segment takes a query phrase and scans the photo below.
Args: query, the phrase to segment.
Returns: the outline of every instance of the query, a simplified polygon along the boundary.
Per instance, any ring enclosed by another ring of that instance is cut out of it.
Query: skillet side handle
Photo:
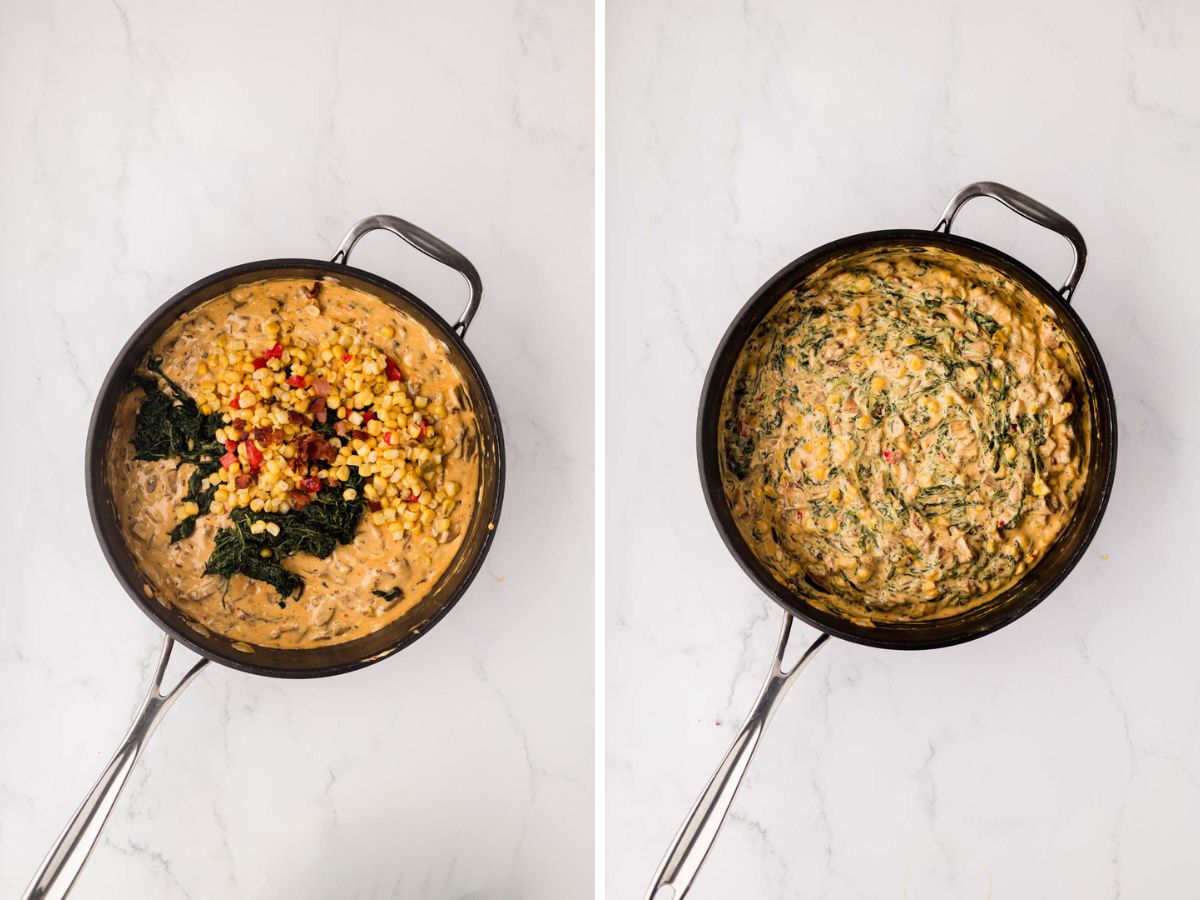
[[[1074,259],[1071,271],[1060,289],[1064,301],[1069,303],[1072,295],[1083,273],[1087,257],[1086,244],[1079,230],[1066,218],[1046,205],[1014,189],[995,182],[982,181],[966,185],[951,198],[934,230],[949,233],[954,219],[963,205],[969,200],[979,196],[991,197],[1025,218],[1059,234],[1068,240],[1073,249]]]
[[[798,662],[788,672],[782,669],[783,656],[788,643],[793,618],[789,613],[785,618],[771,670],[745,722],[735,738],[730,749],[692,808],[659,866],[646,896],[646,900],[681,900],[690,889],[717,835],[763,733],[795,678],[830,636],[822,634],[808,647]]]
[[[207,663],[208,659],[199,659],[174,687],[163,694],[162,682],[174,642],[168,635],[164,642],[156,674],[144,701],[121,745],[96,784],[47,855],[22,896],[23,900],[60,900],[67,896],[100,836],[105,824],[146,744],[160,721],[182,691]]]
[[[463,338],[480,305],[483,291],[481,280],[476,268],[465,256],[445,242],[421,228],[395,216],[385,215],[376,215],[364,219],[353,226],[340,244],[332,259],[332,263],[346,265],[352,251],[358,240],[371,231],[386,230],[398,236],[415,248],[435,260],[459,272],[467,281],[471,292],[467,305],[452,329]]]

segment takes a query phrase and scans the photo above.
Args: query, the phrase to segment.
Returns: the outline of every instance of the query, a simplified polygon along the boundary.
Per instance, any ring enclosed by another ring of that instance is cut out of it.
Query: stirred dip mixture
[[[755,329],[735,366],[723,400],[720,439],[724,489],[740,530],[754,552],[782,583],[819,605],[863,623],[924,619],[959,614],[996,596],[1038,561],[1069,521],[1086,477],[1087,439],[1075,393],[1081,371],[1072,345],[1042,303],[994,268],[932,248],[883,249],[828,264],[786,295]]]
[[[334,283],[276,279],[241,286],[180,317],[158,341],[119,406],[108,456],[110,484],[127,543],[146,580],[145,592],[181,608],[194,622],[237,641],[256,646],[302,648],[349,641],[379,629],[414,607],[431,589],[456,555],[473,510],[479,479],[477,427],[461,376],[444,347],[422,324],[371,295]]]

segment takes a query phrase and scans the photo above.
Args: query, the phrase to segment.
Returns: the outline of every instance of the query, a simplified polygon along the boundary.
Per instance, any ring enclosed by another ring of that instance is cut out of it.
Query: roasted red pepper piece
[[[321,489],[322,483],[318,477],[310,477],[301,480],[299,484],[302,489],[309,493],[316,493]]]
[[[256,445],[253,441],[246,441],[245,444],[247,459],[252,469],[257,470],[261,465],[263,461],[263,455]]]
[[[403,377],[398,365],[389,357],[386,362],[385,369],[386,376],[389,381],[403,381]]]
[[[233,452],[228,452],[219,459],[223,468],[228,469],[237,461],[237,455]]]
[[[292,375],[285,382],[290,386],[303,389],[307,386],[305,377],[300,375]]]

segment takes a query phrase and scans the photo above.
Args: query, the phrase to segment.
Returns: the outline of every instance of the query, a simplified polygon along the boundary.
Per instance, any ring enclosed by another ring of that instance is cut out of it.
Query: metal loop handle
[[[395,216],[377,215],[363,219],[351,228],[339,246],[332,259],[335,264],[347,264],[351,253],[358,240],[371,231],[386,230],[400,237],[412,246],[433,259],[458,271],[469,283],[471,294],[466,307],[452,328],[460,337],[464,336],[481,303],[483,290],[480,277],[474,265],[458,251],[440,239],[421,228]]]
[[[771,670],[747,718],[727,753],[689,813],[658,868],[646,896],[646,900],[681,900],[690,889],[716,837],[763,734],[791,684],[830,636],[823,633],[809,646],[796,664],[788,671],[783,670],[783,660],[794,618],[789,613],[785,618]],[[669,887],[672,893],[659,895]]]
[[[1074,250],[1074,260],[1070,273],[1060,289],[1064,301],[1070,302],[1071,296],[1083,274],[1087,257],[1087,248],[1081,233],[1068,219],[1044,204],[1014,189],[995,182],[982,181],[966,185],[951,198],[934,230],[949,233],[954,219],[963,205],[969,200],[981,196],[991,197],[1025,218],[1059,234],[1068,240]]]
[[[23,900],[59,900],[66,897],[98,840],[106,822],[147,742],[162,718],[182,691],[209,661],[203,658],[193,665],[173,688],[164,693],[162,689],[163,680],[174,642],[168,635],[164,642],[154,679],[145,699],[122,743],[96,784],[50,850],[22,896]]]

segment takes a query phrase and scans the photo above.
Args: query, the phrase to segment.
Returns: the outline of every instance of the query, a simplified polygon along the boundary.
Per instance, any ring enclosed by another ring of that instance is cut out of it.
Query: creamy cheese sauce
[[[147,595],[174,605],[200,626],[252,647],[307,648],[345,642],[374,632],[405,614],[427,595],[457,555],[479,491],[478,427],[462,377],[449,358],[446,347],[420,323],[374,296],[325,280],[316,299],[310,295],[311,281],[276,279],[244,285],[201,305],[176,321],[155,344],[150,355],[163,357],[163,371],[194,396],[200,383],[196,365],[209,354],[221,333],[254,344],[270,344],[262,326],[271,318],[292,322],[295,336],[312,343],[347,325],[402,364],[411,389],[445,406],[446,414],[435,426],[449,447],[444,458],[445,478],[462,484],[459,502],[451,514],[449,532],[436,547],[419,546],[410,535],[396,536],[364,517],[354,543],[340,546],[325,560],[298,553],[285,563],[306,582],[302,595],[284,603],[269,585],[238,574],[229,580],[203,574],[217,530],[230,524],[228,514],[201,515],[193,536],[172,544],[168,536],[193,466],[169,461],[135,461],[131,439],[143,391],[130,389],[120,400],[108,453],[109,482],[126,542],[144,577]],[[403,595],[391,602],[371,592],[399,587]],[[389,326],[395,336],[380,339]]]
[[[878,250],[827,264],[781,300],[749,337],[732,372],[723,400],[719,441],[724,491],[740,530],[755,554],[783,584],[816,604],[862,623],[918,620],[960,614],[998,595],[1038,561],[1070,520],[1085,481],[1088,434],[1079,397],[1080,369],[1074,347],[1041,301],[993,268],[931,247]]]

